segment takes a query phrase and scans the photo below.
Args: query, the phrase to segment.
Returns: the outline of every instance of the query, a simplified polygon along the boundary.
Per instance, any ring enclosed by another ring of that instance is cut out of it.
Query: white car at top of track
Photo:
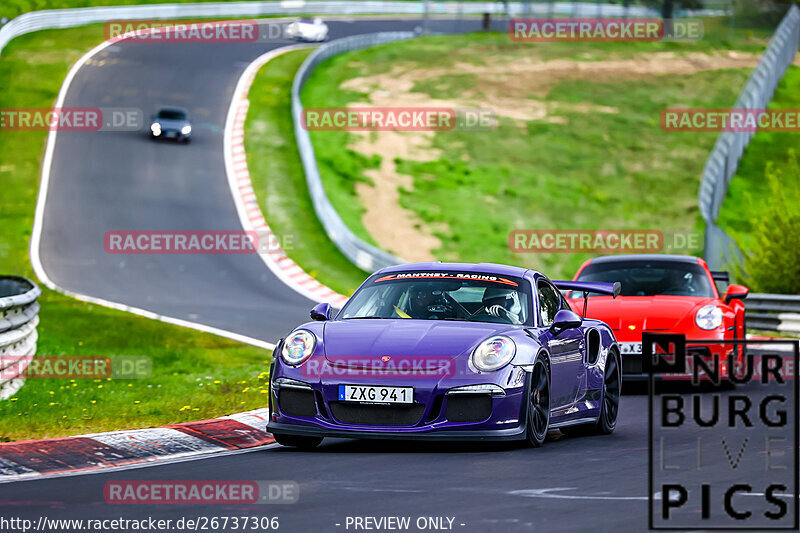
[[[286,30],[287,36],[292,39],[304,41],[318,42],[325,41],[328,37],[328,27],[318,16],[312,19],[303,18],[289,24]]]

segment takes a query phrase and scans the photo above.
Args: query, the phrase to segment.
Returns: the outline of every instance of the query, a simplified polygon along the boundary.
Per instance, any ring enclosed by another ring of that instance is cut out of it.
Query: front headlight
[[[285,363],[292,366],[296,366],[300,364],[310,357],[314,350],[316,345],[316,338],[314,334],[309,331],[300,329],[295,331],[288,336],[283,345],[281,352],[281,357]]]
[[[473,366],[480,371],[494,371],[504,367],[513,359],[516,351],[516,346],[513,340],[505,336],[495,336],[484,341],[473,351],[472,358]]]
[[[181,129],[181,133],[184,135],[188,135],[192,130],[191,126],[190,125],[186,125]]]
[[[698,310],[696,314],[695,321],[698,327],[705,330],[711,330],[719,327],[722,323],[723,317],[723,313],[721,309],[715,305],[707,305]]]
[[[155,122],[151,124],[151,132],[155,135],[160,135],[161,131],[161,127],[160,123],[156,122]]]

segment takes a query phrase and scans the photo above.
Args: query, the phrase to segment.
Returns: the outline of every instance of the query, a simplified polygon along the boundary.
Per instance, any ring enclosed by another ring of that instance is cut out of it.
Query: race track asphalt
[[[455,532],[646,531],[648,524],[648,400],[642,393],[623,396],[619,424],[614,435],[599,437],[555,437],[538,450],[511,444],[430,443],[330,440],[311,453],[273,446],[242,453],[204,457],[197,460],[69,477],[58,477],[0,484],[0,517],[38,519],[190,518],[220,516],[279,516],[281,532],[355,531],[346,527],[347,516],[452,517]],[[65,106],[139,107],[147,113],[166,103],[187,106],[194,116],[195,138],[189,146],[151,142],[145,133],[102,132],[58,135],[44,220],[41,253],[44,268],[53,281],[66,289],[273,342],[306,317],[312,303],[282,284],[255,255],[108,255],[103,248],[103,234],[110,230],[210,230],[241,229],[227,183],[222,158],[222,128],[235,84],[248,62],[277,45],[119,44],[106,48],[77,73],[66,100]],[[121,480],[192,480],[292,480],[300,485],[299,501],[291,505],[111,505],[104,502],[104,483]],[[716,437],[695,428],[678,432],[671,459],[678,462],[695,457],[697,436],[710,437],[703,477],[717,488],[745,478],[770,479],[763,466],[763,441],[750,445],[736,470],[731,467]],[[333,38],[364,32],[412,29],[418,21],[359,21],[330,23]],[[452,23],[437,22],[433,29],[454,29]],[[730,439],[732,450],[741,440]],[[688,506],[696,515],[696,501]],[[52,531],[73,531],[66,526]]]
[[[646,531],[648,526],[648,401],[642,387],[627,385],[638,393],[622,397],[619,426],[611,436],[563,437],[554,431],[554,439],[537,450],[513,444],[328,440],[314,452],[303,452],[275,445],[250,452],[180,463],[85,475],[0,484],[0,515],[37,520],[42,516],[52,519],[143,519],[149,517],[174,520],[218,516],[278,516],[281,531],[294,533],[355,531],[346,527],[348,517],[410,516],[413,524],[419,517],[453,517],[453,531],[471,532]],[[721,524],[721,492],[734,482],[753,481],[754,493],[762,493],[767,483],[787,473],[765,472],[763,435],[738,431],[738,435],[686,427],[670,434],[665,465],[689,467],[695,462],[697,436],[704,437],[703,472],[685,474],[693,500],[682,517],[696,517],[699,507],[698,475],[713,487],[713,524]],[[114,505],[105,503],[103,489],[107,482],[127,480],[247,480],[296,481],[299,485],[299,500],[292,505]],[[733,500],[738,509],[767,510],[761,497],[738,496]],[[734,458],[741,448],[743,435],[751,437],[736,468],[732,468],[719,441],[723,436]],[[789,454],[774,458],[773,466],[791,465]],[[790,445],[777,445],[774,449],[789,452]],[[658,469],[659,454],[657,445],[653,452]],[[791,509],[791,497],[783,497]],[[721,394],[723,402],[730,392]],[[423,531],[413,526],[408,531]]]
[[[106,253],[102,238],[107,231],[144,230],[241,230],[241,226],[225,174],[223,154],[223,129],[234,88],[245,67],[261,54],[289,43],[226,44],[198,43],[134,43],[123,41],[101,50],[76,73],[66,97],[64,107],[140,108],[147,120],[161,105],[177,105],[187,108],[193,117],[193,139],[190,145],[150,141],[148,123],[144,131],[61,132],[57,137],[42,228],[40,255],[45,272],[59,286],[67,290],[273,342],[307,319],[312,302],[284,285],[255,254],[176,255],[119,255]],[[331,39],[362,33],[413,30],[420,20],[359,20],[330,22]],[[477,30],[477,20],[460,22],[431,21],[432,31]]]

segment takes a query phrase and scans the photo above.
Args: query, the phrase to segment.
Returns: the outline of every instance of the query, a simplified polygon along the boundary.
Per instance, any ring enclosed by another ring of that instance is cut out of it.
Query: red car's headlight
[[[723,313],[721,309],[715,305],[706,305],[698,310],[695,317],[695,322],[698,327],[705,330],[711,330],[715,329],[721,325],[723,320]]]

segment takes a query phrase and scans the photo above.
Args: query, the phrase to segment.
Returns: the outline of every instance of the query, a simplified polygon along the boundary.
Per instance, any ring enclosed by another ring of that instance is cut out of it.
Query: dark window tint
[[[653,260],[655,261],[619,261],[595,263],[590,264],[581,273],[577,281],[596,282],[621,282],[621,296],[643,296],[666,295],[706,297],[716,297],[705,269],[696,263]],[[578,291],[572,291],[569,298],[580,298],[583,294]]]
[[[539,314],[543,326],[550,326],[553,322],[555,316],[560,308],[561,302],[561,296],[549,283],[540,280],[537,287],[539,302]]]
[[[158,118],[170,120],[186,120],[186,113],[178,110],[167,109],[163,109],[158,112]]]

